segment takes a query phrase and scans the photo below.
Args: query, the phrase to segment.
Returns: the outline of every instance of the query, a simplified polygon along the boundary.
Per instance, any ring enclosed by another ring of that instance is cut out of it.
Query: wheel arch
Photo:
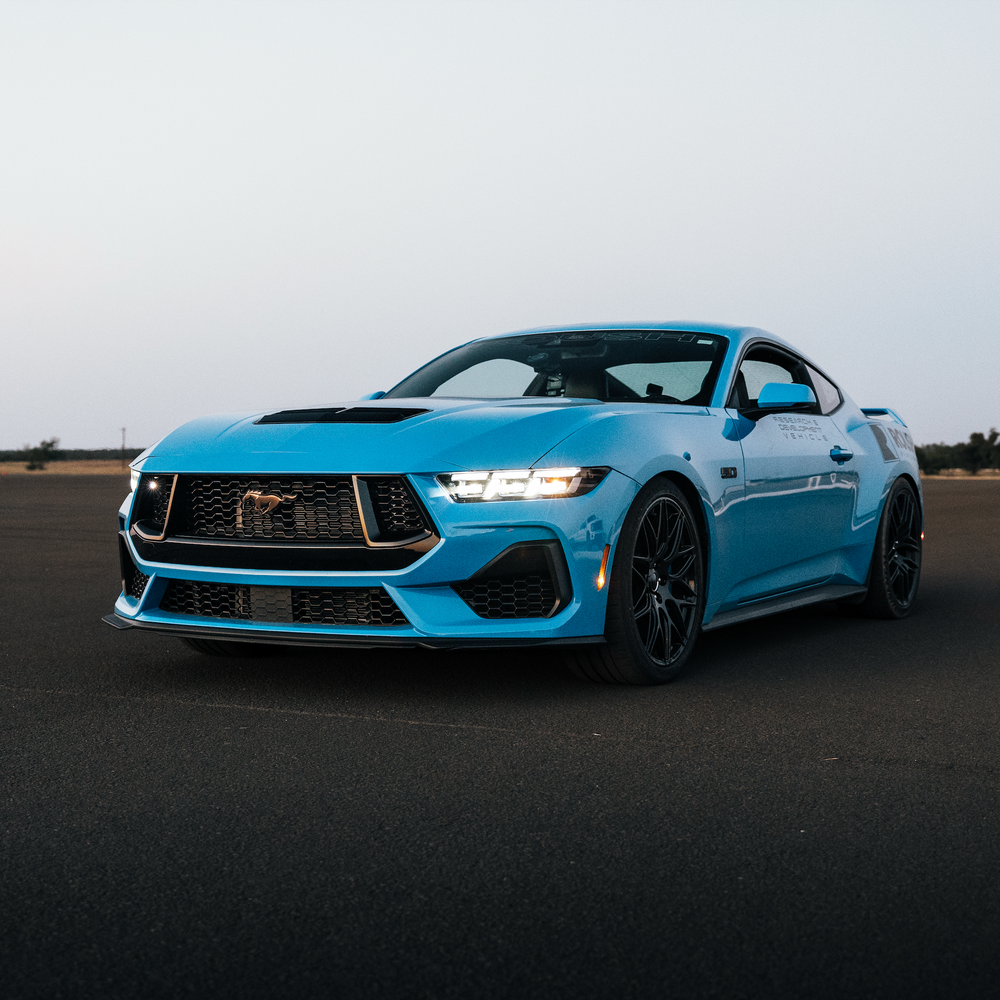
[[[918,508],[920,513],[920,518],[921,530],[923,530],[924,514],[924,509],[922,499],[922,493],[920,483],[914,480],[913,476],[908,472],[903,472],[895,479],[905,479],[913,488],[916,496]],[[888,490],[885,497],[888,497]],[[891,484],[889,489],[891,490]]]
[[[711,575],[711,536],[708,521],[705,514],[703,499],[693,481],[676,470],[665,470],[650,478],[649,482],[659,479],[668,480],[681,491],[691,508],[697,521],[701,543],[705,578],[704,583],[706,595],[709,591]]]

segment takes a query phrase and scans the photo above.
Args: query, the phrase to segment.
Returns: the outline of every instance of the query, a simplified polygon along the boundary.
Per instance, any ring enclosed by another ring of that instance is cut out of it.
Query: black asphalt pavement
[[[204,657],[175,640],[104,626],[118,590],[115,513],[127,487],[113,477],[0,478],[0,998],[173,997],[959,998],[1000,996],[1000,810],[998,804],[1000,481],[928,481],[923,583],[917,609],[905,622],[857,621],[824,606],[710,633],[678,681],[652,690],[593,686],[574,681],[553,652],[297,652],[246,661]]]

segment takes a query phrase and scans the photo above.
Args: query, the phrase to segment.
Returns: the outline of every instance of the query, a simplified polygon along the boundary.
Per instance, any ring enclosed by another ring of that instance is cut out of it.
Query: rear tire
[[[895,481],[887,497],[877,532],[869,576],[869,589],[863,600],[855,604],[841,604],[842,610],[849,615],[881,619],[902,619],[908,615],[915,601],[919,584],[922,550],[920,509],[915,490],[908,480],[901,478]]]
[[[609,586],[604,645],[578,648],[568,655],[568,666],[578,677],[596,682],[641,685],[661,684],[674,679],[690,656],[699,632],[705,606],[703,545],[696,519],[682,491],[667,479],[654,479],[641,490],[627,515],[618,541]]]
[[[232,657],[260,657],[273,655],[280,647],[265,644],[225,640],[216,640],[188,637],[183,637],[180,641],[190,648],[200,653],[213,656]]]

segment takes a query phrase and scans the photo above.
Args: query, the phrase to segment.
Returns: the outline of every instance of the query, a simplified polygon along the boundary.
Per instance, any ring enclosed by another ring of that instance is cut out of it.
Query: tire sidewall
[[[630,683],[662,683],[671,679],[680,671],[690,656],[700,631],[705,607],[705,548],[699,522],[683,492],[668,478],[658,478],[647,483],[635,498],[626,516],[618,539],[610,578],[605,636],[623,681]],[[651,658],[643,648],[635,622],[632,592],[632,565],[639,529],[648,511],[661,497],[668,497],[678,505],[689,522],[698,552],[696,564],[697,598],[693,622],[684,650],[672,663],[663,666]]]
[[[877,541],[874,554],[870,586],[875,591],[870,595],[871,603],[879,605],[884,610],[886,617],[902,618],[908,615],[914,606],[919,589],[922,552],[919,559],[916,579],[909,601],[904,605],[897,598],[892,589],[889,579],[889,558],[892,542],[889,535],[891,512],[900,493],[906,492],[910,494],[919,516],[921,508],[918,496],[913,486],[904,478],[898,478],[893,484],[886,499],[878,531]]]

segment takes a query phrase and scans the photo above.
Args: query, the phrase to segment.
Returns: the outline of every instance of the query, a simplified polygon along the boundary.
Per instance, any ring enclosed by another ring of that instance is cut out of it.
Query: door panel
[[[741,583],[733,594],[737,604],[825,582],[838,571],[840,552],[851,526],[857,485],[851,461],[838,463],[830,456],[833,449],[847,450],[844,436],[831,418],[822,415],[785,413],[763,416],[741,435],[746,481],[744,563]]]

